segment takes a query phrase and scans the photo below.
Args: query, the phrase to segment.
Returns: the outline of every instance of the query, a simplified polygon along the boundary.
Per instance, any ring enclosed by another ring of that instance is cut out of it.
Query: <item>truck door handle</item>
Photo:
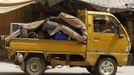
[[[99,40],[93,40],[96,42],[101,41]]]

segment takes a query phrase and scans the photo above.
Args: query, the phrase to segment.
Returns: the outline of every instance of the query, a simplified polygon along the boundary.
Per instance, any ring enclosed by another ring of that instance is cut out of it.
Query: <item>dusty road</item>
[[[85,68],[81,68],[77,67],[73,68],[69,68],[68,66],[64,66],[63,68],[59,68],[51,69],[47,70],[45,74],[43,75],[91,75]],[[0,75],[27,75],[21,71],[19,67],[10,63],[2,62],[0,62]],[[132,66],[128,66],[130,67],[124,67],[118,68],[117,74],[115,75],[134,75],[134,67]]]

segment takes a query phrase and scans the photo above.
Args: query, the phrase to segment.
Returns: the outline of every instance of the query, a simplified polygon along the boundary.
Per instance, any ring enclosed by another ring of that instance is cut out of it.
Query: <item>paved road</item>
[[[73,68],[69,68],[68,66],[64,66],[63,68],[59,68],[51,69],[47,70],[45,74],[43,75],[91,75],[85,68],[81,68],[77,67]],[[19,67],[10,63],[2,62],[0,62],[0,75],[27,75],[21,71]],[[117,75],[134,75],[134,67],[132,66],[128,66],[130,67],[124,67],[118,68]]]

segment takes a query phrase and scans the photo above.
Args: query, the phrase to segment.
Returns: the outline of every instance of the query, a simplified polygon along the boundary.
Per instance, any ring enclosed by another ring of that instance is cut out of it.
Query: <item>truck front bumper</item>
[[[132,65],[134,63],[133,59],[133,55],[130,53],[128,56],[128,60],[127,64],[130,65]]]

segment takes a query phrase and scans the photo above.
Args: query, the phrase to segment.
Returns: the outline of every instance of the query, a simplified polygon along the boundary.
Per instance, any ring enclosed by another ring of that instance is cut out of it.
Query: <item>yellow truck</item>
[[[88,34],[86,42],[84,43],[79,42],[75,40],[62,40],[42,39],[22,38],[15,38],[10,40],[9,49],[9,55],[11,60],[16,64],[20,65],[21,69],[25,72],[31,75],[39,75],[43,73],[47,68],[48,70],[47,66],[52,66],[52,68],[56,67],[58,65],[68,65],[71,67],[79,66],[80,67],[85,67],[91,73],[99,75],[115,75],[117,70],[117,66],[125,66],[129,64],[132,59],[132,55],[130,53],[131,43],[127,32],[123,26],[116,17],[111,14],[102,12],[87,11],[81,10],[82,11],[78,11],[78,13],[77,17],[79,17],[85,24],[87,28]]]

